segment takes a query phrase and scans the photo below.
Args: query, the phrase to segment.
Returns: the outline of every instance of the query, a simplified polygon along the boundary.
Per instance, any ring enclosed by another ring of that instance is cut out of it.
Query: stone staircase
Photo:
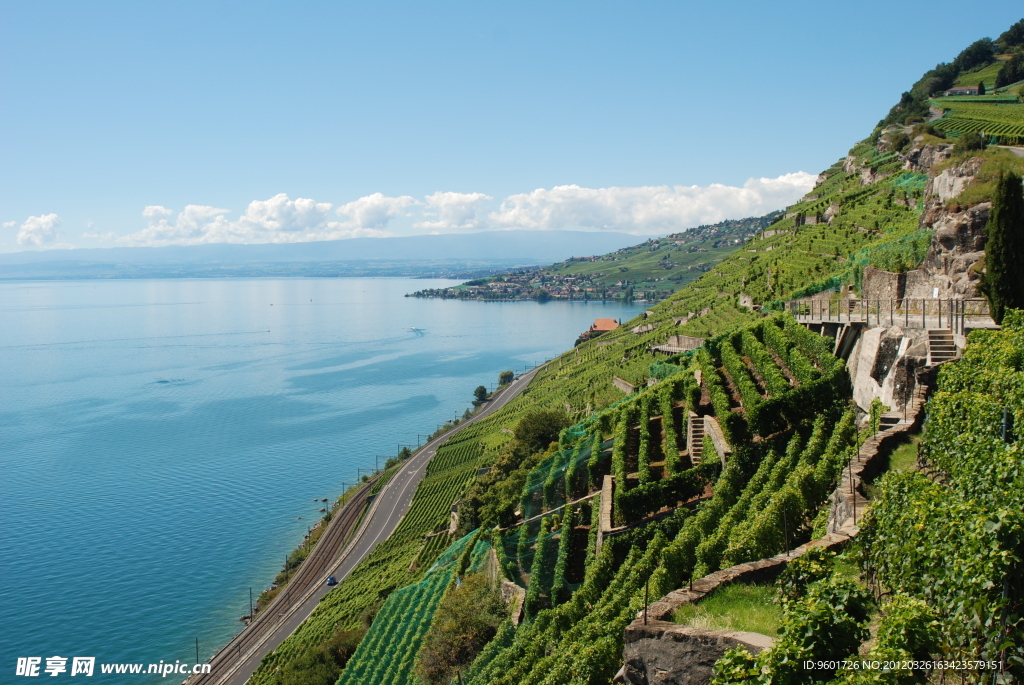
[[[903,417],[901,413],[892,411],[881,414],[879,424],[879,432],[887,431],[893,428],[903,420]]]
[[[953,337],[952,332],[948,329],[933,329],[928,331],[928,363],[931,367],[957,358],[958,352]]]
[[[703,417],[697,417],[691,416],[690,421],[690,432],[688,445],[690,460],[693,467],[697,466],[702,463],[704,428],[704,422]]]

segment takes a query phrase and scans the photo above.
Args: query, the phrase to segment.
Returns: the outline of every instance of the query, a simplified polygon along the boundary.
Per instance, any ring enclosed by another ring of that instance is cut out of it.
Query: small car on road
[[[338,584],[336,577],[332,575],[333,576],[329,576],[326,582],[327,587],[328,586],[334,586]]]

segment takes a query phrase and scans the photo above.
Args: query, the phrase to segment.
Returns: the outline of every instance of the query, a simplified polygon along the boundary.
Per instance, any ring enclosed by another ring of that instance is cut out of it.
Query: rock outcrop
[[[934,232],[927,256],[920,268],[906,274],[905,296],[914,298],[927,297],[948,297],[971,298],[979,297],[978,287],[981,275],[978,265],[984,257],[986,238],[984,230],[991,210],[991,203],[984,202],[960,211],[955,211],[938,204],[931,204],[922,215],[921,226]]]
[[[958,196],[975,178],[983,162],[983,158],[973,157],[962,164],[948,168],[929,179],[925,192],[925,197],[935,196],[943,203]]]
[[[981,158],[973,157],[930,178],[925,191],[926,204],[918,226],[933,232],[931,244],[921,267],[903,274],[888,273],[871,267],[864,269],[863,294],[869,299],[938,298],[976,298],[982,296],[978,289],[986,240],[985,229],[992,203],[984,202],[965,208],[955,205],[947,206],[975,180],[983,162]],[[952,145],[939,145],[912,150],[906,157],[907,168],[923,171],[949,155]]]
[[[703,685],[710,679],[715,662],[729,649],[741,645],[754,655],[771,646],[773,638],[757,633],[734,631],[709,631],[661,621],[653,621],[645,625],[633,626],[626,632],[623,656],[625,662],[615,681],[636,685]]]
[[[928,172],[935,164],[949,158],[952,154],[953,144],[941,144],[939,145],[926,145],[919,147],[914,147],[901,156],[904,162],[904,169],[917,172]]]

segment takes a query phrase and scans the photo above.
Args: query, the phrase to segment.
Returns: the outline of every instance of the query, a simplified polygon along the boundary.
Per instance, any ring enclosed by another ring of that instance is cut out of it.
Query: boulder
[[[729,649],[740,645],[755,655],[773,644],[772,638],[758,633],[735,631],[710,631],[662,621],[652,621],[645,625],[634,622],[625,632],[623,657],[625,662],[614,681],[631,685],[702,685],[710,680],[715,662]]]

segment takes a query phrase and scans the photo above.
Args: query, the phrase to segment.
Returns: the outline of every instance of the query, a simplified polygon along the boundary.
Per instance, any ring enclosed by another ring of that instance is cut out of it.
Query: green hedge
[[[664,506],[691,499],[699,495],[703,490],[703,482],[698,476],[694,468],[679,474],[639,486],[617,498],[616,505],[621,512],[624,522],[634,521],[656,512]]]

